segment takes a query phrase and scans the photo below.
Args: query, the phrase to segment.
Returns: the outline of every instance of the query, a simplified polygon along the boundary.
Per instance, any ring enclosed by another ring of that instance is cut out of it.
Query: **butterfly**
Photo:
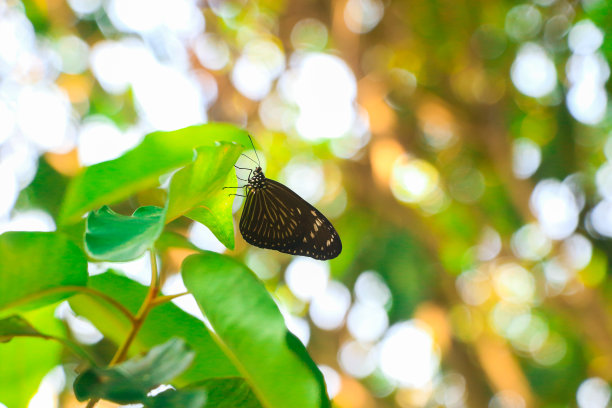
[[[331,223],[323,214],[293,191],[286,186],[274,180],[266,178],[259,163],[259,157],[257,162],[245,155],[249,159],[258,164],[254,170],[235,166],[239,169],[249,170],[249,175],[245,185],[236,188],[245,188],[246,198],[239,225],[240,232],[246,242],[257,247],[276,250],[285,253],[310,257],[316,259],[323,260],[335,258],[340,254],[342,247],[340,237]]]

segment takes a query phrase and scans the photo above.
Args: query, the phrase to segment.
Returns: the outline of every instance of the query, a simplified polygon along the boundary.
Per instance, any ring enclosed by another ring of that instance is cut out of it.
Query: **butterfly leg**
[[[235,165],[233,166],[237,169],[245,170],[249,170],[249,174],[248,178],[250,178],[252,174],[253,170],[248,168],[239,167]]]

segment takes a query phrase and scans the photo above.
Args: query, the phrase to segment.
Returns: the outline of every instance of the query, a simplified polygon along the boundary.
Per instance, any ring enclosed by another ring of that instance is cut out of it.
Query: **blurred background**
[[[247,246],[237,233],[237,249],[228,252],[204,226],[178,223],[198,247],[232,254],[250,266],[266,284],[285,315],[288,327],[304,342],[324,374],[336,407],[607,407],[612,376],[612,282],[608,267],[612,248],[612,114],[607,103],[612,52],[612,3],[607,0],[550,0],[516,1],[266,0],[4,0],[0,10],[0,230],[53,230],[66,181],[82,167],[115,158],[139,143],[148,131],[172,130],[207,121],[228,121],[248,129],[253,135],[266,175],[288,185],[332,220],[345,244],[338,259],[322,262]],[[60,366],[45,378],[30,407],[58,407],[57,396],[66,386],[66,374]],[[77,340],[89,345],[102,341],[99,331],[63,304],[55,313],[66,321]],[[178,270],[183,253],[168,253],[166,294],[182,291]],[[146,283],[146,259],[118,266],[129,276]],[[129,204],[135,207],[153,201],[154,193],[144,193]],[[177,303],[195,314],[189,299],[178,298]],[[90,264],[93,274],[109,265]],[[239,164],[254,167],[244,157]],[[234,207],[239,218],[240,197]]]

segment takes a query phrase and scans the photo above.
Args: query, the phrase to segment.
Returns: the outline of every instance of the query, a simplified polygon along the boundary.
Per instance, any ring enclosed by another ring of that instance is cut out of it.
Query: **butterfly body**
[[[340,254],[342,247],[340,237],[328,219],[315,208],[290,189],[279,182],[266,178],[260,166],[251,172],[246,185],[246,199],[239,226],[240,231],[246,242],[258,247],[276,250],[286,253],[311,257],[322,260],[334,258]]]

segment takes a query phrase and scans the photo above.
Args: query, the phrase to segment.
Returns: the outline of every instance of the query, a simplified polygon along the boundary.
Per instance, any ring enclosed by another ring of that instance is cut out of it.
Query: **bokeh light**
[[[535,281],[532,275],[524,268],[517,264],[511,263],[507,264],[503,264],[496,268],[493,274],[493,283],[496,292],[500,298],[510,303],[519,304],[529,303],[534,299],[535,293]]]
[[[229,47],[220,36],[210,33],[206,33],[195,39],[194,50],[199,61],[206,68],[213,70],[221,70],[230,62],[230,51]]]
[[[0,221],[0,233],[8,231],[41,231],[48,232],[56,230],[56,225],[52,216],[46,212],[41,210],[30,210],[28,211],[18,212],[13,214],[11,218],[5,222]]]
[[[545,50],[535,43],[527,43],[521,47],[512,66],[511,73],[512,81],[518,90],[527,96],[536,97],[542,97],[552,92],[556,86],[557,80],[556,68]]]
[[[294,49],[298,50],[302,49],[309,50],[322,50],[328,42],[328,31],[326,26],[319,20],[312,18],[307,18],[299,21],[295,24],[291,32],[291,41]]]
[[[603,34],[590,20],[583,20],[573,26],[568,36],[569,47],[573,52],[566,65],[567,77],[570,83],[570,87],[567,96],[567,106],[572,115],[579,121],[586,124],[596,124],[603,119],[607,105],[607,94],[603,87],[610,75],[609,63],[597,52],[603,41]]]
[[[79,162],[83,165],[90,165],[117,158],[126,151],[136,146],[142,137],[137,132],[121,132],[113,122],[104,116],[93,116],[84,119],[79,130],[78,141],[78,152]]]
[[[379,22],[382,18],[384,13],[384,6],[381,0],[347,0],[344,12],[344,19],[345,23],[350,30],[356,33],[362,34],[371,31]]]
[[[522,179],[528,178],[534,174],[540,165],[541,161],[541,151],[538,145],[529,139],[521,138],[514,141],[513,150],[513,171],[516,177]]]
[[[341,386],[341,380],[340,376],[337,371],[330,367],[325,365],[320,365],[319,368],[320,369],[325,381],[329,397],[333,399],[337,395],[340,390]]]
[[[377,349],[371,346],[352,340],[343,344],[340,348],[338,354],[338,360],[340,365],[345,372],[356,378],[363,378],[368,376],[373,373],[377,366],[378,360]]]
[[[552,247],[552,243],[551,241],[538,224],[527,224],[514,233],[511,240],[512,248],[517,257],[527,260],[534,261],[542,260],[550,251]]]
[[[576,399],[580,408],[597,408],[601,407],[602,408],[608,406],[611,394],[610,387],[603,379],[596,377],[585,380],[579,387],[576,395]]]
[[[379,364],[383,374],[403,387],[412,388],[421,388],[431,381],[438,369],[439,359],[431,336],[418,321],[409,321],[394,324],[387,332],[380,345]]]
[[[285,63],[283,54],[276,44],[266,40],[253,40],[244,47],[242,56],[237,59],[232,72],[232,81],[235,87],[245,96],[254,100],[261,100],[269,93],[272,87],[272,82],[282,71]]]
[[[67,151],[73,147],[74,135],[69,132],[69,126],[70,104],[65,94],[55,87],[42,85],[41,86],[23,87],[19,94],[17,102],[17,123],[22,134],[42,150],[61,151]],[[33,122],[32,117],[39,118]]]
[[[353,337],[362,342],[372,342],[378,339],[384,333],[388,326],[388,317],[384,308],[380,305],[369,303],[356,302],[351,308],[347,317],[347,328]]]
[[[329,274],[329,268],[328,264],[320,262],[310,258],[300,257],[293,260],[288,266],[285,273],[285,279],[293,294],[298,298],[302,300],[307,301],[323,294],[328,284]]]
[[[299,111],[295,125],[297,132],[306,139],[315,141],[320,139],[341,137],[351,129],[356,116],[354,103],[356,95],[356,83],[354,75],[344,61],[335,56],[322,53],[308,53],[304,55],[294,55],[291,59],[291,70],[284,74],[281,83],[281,92],[286,99],[296,104]]]
[[[456,282],[457,288],[462,299],[465,303],[476,306],[481,304],[490,298],[491,292],[491,283],[488,274],[482,270],[470,270],[464,272],[458,277]]]
[[[523,41],[535,37],[541,28],[542,22],[542,16],[538,8],[532,5],[526,4],[522,4],[514,7],[506,14],[505,29],[510,37],[517,41]]]
[[[191,225],[189,232],[189,238],[191,242],[199,248],[206,250],[217,252],[222,252],[225,250],[225,246],[221,243],[211,230],[202,224],[194,221]]]
[[[351,302],[351,298],[349,290],[342,283],[335,281],[330,281],[323,292],[313,298],[309,310],[310,316],[314,324],[320,328],[326,330],[333,330],[339,328],[343,323],[346,314]]]
[[[552,239],[562,239],[567,237],[573,233],[577,226],[579,209],[576,198],[571,190],[567,185],[555,180],[542,180],[536,186],[531,197],[530,204],[533,212],[537,217],[543,232]]]
[[[358,301],[365,304],[374,304],[380,306],[386,307],[390,306],[391,298],[391,291],[380,275],[374,271],[365,271],[360,274],[355,283],[354,288],[355,295]]]
[[[325,179],[322,167],[315,162],[311,161],[305,161],[295,158],[284,168],[281,177],[281,181],[302,197],[310,202],[315,203],[319,201],[323,195],[325,186]]]
[[[406,156],[401,156],[394,164],[391,183],[391,189],[396,198],[407,203],[417,203],[425,201],[432,197],[438,188],[439,175],[437,169],[426,161],[418,159],[413,159]]]

